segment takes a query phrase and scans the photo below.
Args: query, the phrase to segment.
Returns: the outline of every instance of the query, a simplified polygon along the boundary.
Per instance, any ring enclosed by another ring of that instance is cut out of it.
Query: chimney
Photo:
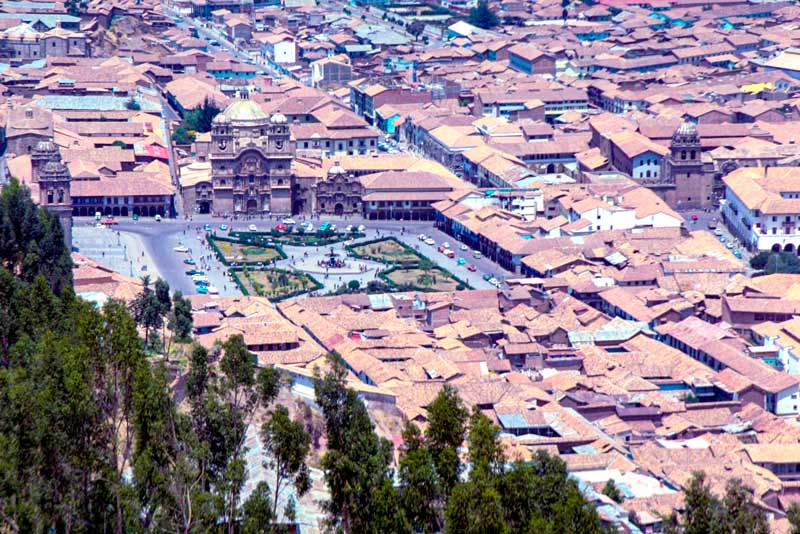
[[[33,110],[29,108],[28,107],[25,111],[25,114],[26,118],[33,118]]]

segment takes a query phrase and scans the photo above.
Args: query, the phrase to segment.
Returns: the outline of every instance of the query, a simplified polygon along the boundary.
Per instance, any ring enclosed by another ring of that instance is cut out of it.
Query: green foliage
[[[272,530],[271,525],[275,518],[273,511],[274,507],[270,494],[270,487],[261,480],[245,502],[243,506],[242,530],[243,534],[266,534]]]
[[[347,285],[348,289],[353,292],[357,292],[360,288],[360,283],[358,280],[354,279],[355,280],[350,280]]]
[[[386,517],[386,513],[395,516],[398,512],[396,506],[387,506],[387,500],[392,500],[389,467],[392,456],[392,445],[390,441],[378,437],[364,405],[355,392],[345,386],[346,369],[341,361],[334,356],[329,356],[329,369],[324,376],[316,375],[315,380],[315,394],[318,406],[322,409],[328,443],[328,449],[321,461],[325,479],[331,494],[330,500],[325,505],[328,512],[328,521],[333,529],[341,529],[345,532],[382,532],[380,526],[396,525],[397,517]]]
[[[189,299],[183,297],[181,291],[175,291],[172,298],[172,312],[169,319],[169,327],[174,333],[177,338],[182,341],[189,341],[193,326],[193,322],[191,306]]]
[[[126,110],[127,109],[133,111],[137,111],[141,110],[141,106],[137,100],[133,97],[130,97],[125,103]]]
[[[618,503],[622,502],[624,498],[618,487],[616,485],[613,479],[609,479],[603,488],[602,493],[614,501]]]
[[[43,276],[49,287],[56,293],[71,285],[72,277],[70,252],[64,245],[64,233],[58,217],[52,214],[46,209],[37,207],[30,197],[30,190],[13,178],[2,189],[0,196],[0,265],[24,282],[31,283],[39,276]]]
[[[184,125],[187,129],[202,133],[209,132],[212,126],[212,122],[215,116],[222,111],[207,97],[202,106],[196,108],[185,113],[184,118]]]
[[[766,274],[787,273],[793,274],[800,273],[800,259],[795,254],[788,252],[777,252],[763,251],[751,258],[750,264],[753,269],[763,270]]]
[[[272,513],[273,517],[278,517],[276,509],[280,495],[286,484],[292,484],[295,488],[297,496],[303,496],[310,488],[311,484],[309,471],[306,461],[311,445],[311,437],[305,428],[302,422],[291,420],[287,407],[278,404],[268,420],[263,425],[261,431],[261,439],[267,459],[265,463],[275,474],[275,490]]]
[[[479,0],[477,6],[470,11],[468,22],[477,27],[485,29],[490,29],[498,25],[499,21],[495,13],[490,8],[486,0]]]
[[[172,140],[175,144],[182,145],[188,145],[195,141],[194,140],[195,136],[189,132],[186,128],[181,126],[175,129],[172,134]]]
[[[151,347],[151,333],[162,327],[165,313],[165,305],[162,299],[165,289],[168,302],[169,300],[169,288],[163,280],[159,279],[156,283],[155,290],[150,286],[150,278],[146,274],[142,279],[142,290],[138,296],[131,302],[130,308],[136,323],[144,328],[145,334],[145,346]]]
[[[800,506],[796,503],[792,503],[789,507],[787,511],[787,518],[790,524],[790,534],[800,534]]]
[[[463,443],[466,432],[466,425],[469,415],[455,389],[449,385],[445,385],[428,408],[428,417],[429,425],[426,438],[442,488],[442,492],[446,496],[458,480],[460,472],[460,463],[458,457],[457,450]]]
[[[86,12],[89,3],[88,0],[65,0],[64,4],[67,9],[68,14],[72,16],[79,16]]]
[[[769,529],[765,514],[753,503],[753,490],[737,479],[732,479],[727,482],[725,495],[721,499],[714,495],[706,483],[706,477],[702,471],[693,473],[691,481],[685,491],[683,524],[679,525],[676,518],[670,518],[670,527],[676,531],[681,527],[684,534],[729,534],[769,534]]]

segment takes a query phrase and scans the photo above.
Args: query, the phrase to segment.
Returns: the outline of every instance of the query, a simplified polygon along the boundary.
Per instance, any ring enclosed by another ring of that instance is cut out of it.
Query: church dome
[[[697,132],[696,125],[689,121],[683,121],[678,127],[674,134],[681,136],[696,136]]]
[[[270,119],[271,124],[284,124],[288,122],[288,121],[285,115],[284,115],[279,112],[275,112]]]
[[[54,161],[48,161],[42,168],[41,173],[49,175],[60,175],[66,173],[67,169],[62,163]]]
[[[268,115],[264,111],[258,104],[250,100],[240,100],[231,104],[222,112],[215,117],[213,122],[218,123],[241,122],[254,122],[268,119]]]
[[[43,140],[38,142],[35,148],[35,152],[46,153],[53,153],[58,151],[53,141],[49,140]]]
[[[338,162],[335,162],[333,166],[329,168],[328,173],[329,176],[344,175],[346,172],[344,168],[340,166]]]

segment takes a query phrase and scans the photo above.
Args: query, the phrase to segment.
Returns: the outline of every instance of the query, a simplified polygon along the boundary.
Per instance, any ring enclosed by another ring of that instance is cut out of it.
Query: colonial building
[[[277,112],[269,116],[257,103],[247,100],[241,100],[233,103],[215,118],[212,125],[210,155],[213,193],[208,205],[199,206],[201,211],[209,210],[217,214],[227,213],[252,214],[290,214],[298,210],[295,197],[295,178],[291,169],[296,147],[290,134],[288,122],[285,116]]]
[[[664,158],[663,165],[664,188],[660,190],[661,196],[674,208],[703,208],[712,207],[716,200],[714,196],[714,180],[713,163],[709,157],[704,155],[701,148],[700,138],[695,125],[690,122],[683,122],[676,130],[672,137],[670,145],[670,153]]]
[[[16,155],[31,154],[39,142],[53,139],[53,122],[51,113],[41,107],[30,105],[26,107],[14,108],[9,105],[6,124],[6,141],[8,153]]]
[[[327,179],[319,181],[316,185],[315,195],[316,203],[315,211],[320,214],[331,215],[361,215],[362,209],[361,201],[364,189],[359,178],[347,173],[338,163],[329,169]]]
[[[63,164],[58,147],[51,140],[39,142],[31,153],[32,181],[38,186],[39,198],[39,205],[45,207],[52,213],[58,216],[64,229],[65,242],[70,248],[72,241],[71,233],[72,227],[72,209],[70,191],[71,176],[67,167]]]

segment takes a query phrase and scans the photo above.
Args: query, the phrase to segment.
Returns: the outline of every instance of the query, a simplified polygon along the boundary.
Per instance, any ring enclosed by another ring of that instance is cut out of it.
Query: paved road
[[[121,217],[115,230],[136,236],[154,263],[154,267],[173,289],[178,289],[187,294],[194,294],[196,290],[190,278],[185,273],[188,267],[183,261],[189,256],[203,266],[213,285],[219,289],[221,294],[238,294],[234,286],[228,279],[226,271],[198,236],[203,234],[202,227],[207,223],[216,229],[223,220],[207,216],[197,216],[190,222],[177,219],[166,219],[160,222],[149,219],[134,220]],[[461,251],[453,238],[435,229],[430,222],[365,221],[360,219],[331,219],[342,229],[349,224],[357,225],[364,224],[367,228],[367,239],[383,236],[393,236],[413,247],[475,288],[488,288],[493,287],[481,278],[484,273],[489,273],[501,280],[514,275],[485,258],[474,259],[470,251]],[[252,221],[223,221],[233,230],[246,230],[250,224],[256,224],[258,228],[265,230],[273,225],[275,221],[256,220]],[[355,278],[364,282],[375,277],[373,271],[363,275],[343,276],[340,283],[337,276],[326,281],[327,289]],[[437,251],[437,247],[446,240],[456,252],[456,259],[449,259]],[[287,254],[299,261],[305,249],[294,247],[284,247]],[[418,234],[426,234],[435,240],[436,246],[426,245],[417,239]],[[177,253],[173,249],[180,244],[191,249],[191,254]],[[91,218],[76,218],[76,226],[91,224]],[[291,268],[291,259],[277,263],[279,267]],[[464,266],[457,265],[457,258],[463,256],[467,262]],[[473,273],[466,268],[473,263],[478,269]],[[130,271],[121,273],[130,276]]]

